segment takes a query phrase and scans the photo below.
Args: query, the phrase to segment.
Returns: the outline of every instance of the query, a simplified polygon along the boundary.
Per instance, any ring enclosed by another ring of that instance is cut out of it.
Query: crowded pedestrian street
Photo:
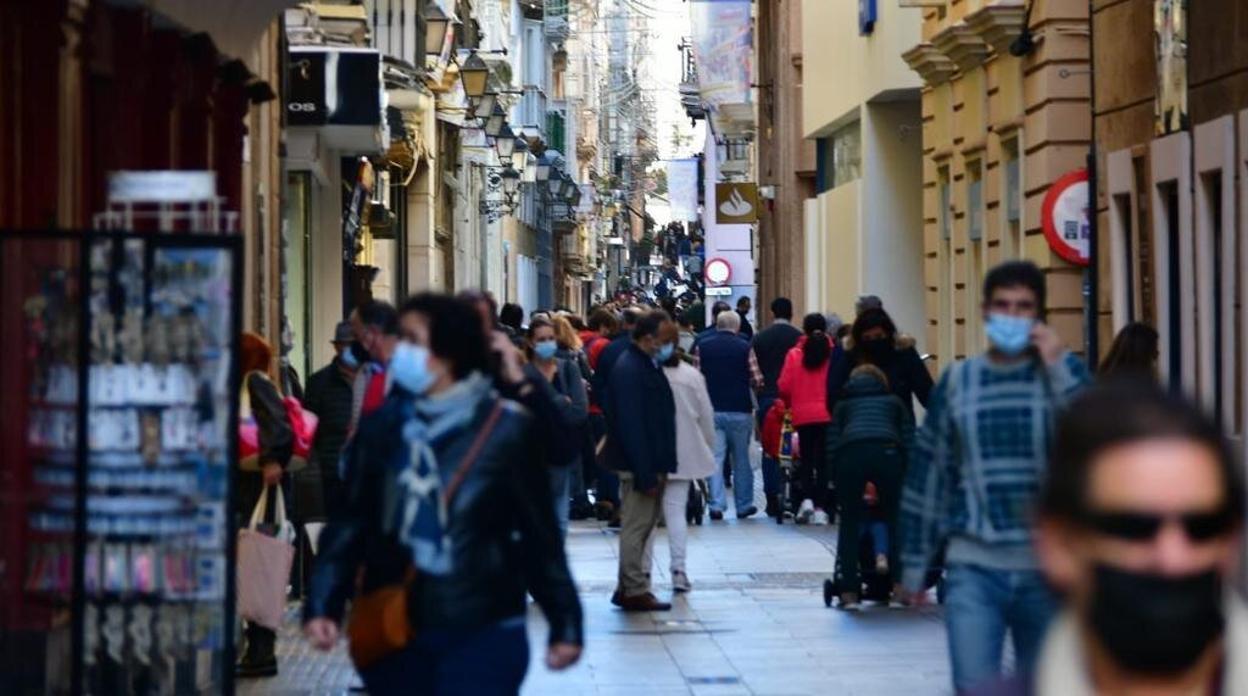
[[[1248,0],[0,0],[0,696],[1248,696]]]
[[[770,518],[707,523],[690,531],[688,572],[696,588],[677,599],[670,614],[627,614],[609,604],[617,580],[616,534],[598,522],[574,522],[567,538],[570,562],[585,611],[587,650],[578,665],[560,674],[548,671],[536,650],[521,693],[530,696],[583,696],[770,695],[937,696],[950,693],[946,645],[939,607],[899,610],[875,605],[856,615],[823,607],[822,584],[834,572],[835,527],[776,525]],[[240,696],[342,695],[359,683],[343,645],[327,656],[310,649],[293,620],[277,644],[282,670],[275,679],[248,683],[239,689]],[[534,606],[527,614],[531,644],[540,645],[547,630],[540,611]],[[666,595],[671,582],[664,563],[655,563],[656,587]],[[655,549],[656,558],[667,558],[666,538],[660,533]]]

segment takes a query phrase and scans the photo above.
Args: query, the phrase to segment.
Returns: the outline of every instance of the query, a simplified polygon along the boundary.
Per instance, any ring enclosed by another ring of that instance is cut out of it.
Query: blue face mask
[[[558,349],[557,343],[554,339],[536,342],[533,347],[535,355],[540,359],[545,360],[549,360],[555,356]]]
[[[673,355],[675,348],[675,344],[669,343],[661,345],[655,359],[660,363],[666,363]]]
[[[342,365],[349,369],[354,370],[359,367],[359,363],[351,347],[349,347],[339,355],[339,359]]]
[[[400,341],[397,346],[388,367],[388,371],[394,383],[406,390],[418,396],[422,395],[435,383],[436,377],[428,369],[429,352],[427,348],[407,341]]]
[[[988,315],[985,324],[985,332],[990,345],[1004,355],[1012,357],[1020,355],[1031,343],[1030,334],[1035,322],[1033,318],[1017,317],[1004,314],[993,313]]]

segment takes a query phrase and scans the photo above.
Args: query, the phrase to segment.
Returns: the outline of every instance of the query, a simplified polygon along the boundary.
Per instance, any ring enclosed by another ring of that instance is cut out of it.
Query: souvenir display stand
[[[0,367],[0,589],[0,666],[6,694],[231,694],[233,689],[234,577],[233,467],[237,446],[238,346],[242,260],[239,236],[68,231],[40,233],[0,232],[0,344],[8,358]]]

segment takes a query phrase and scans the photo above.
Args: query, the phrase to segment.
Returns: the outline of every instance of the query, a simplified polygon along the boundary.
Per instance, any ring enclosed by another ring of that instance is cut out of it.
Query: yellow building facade
[[[1005,259],[1026,258],[1045,270],[1048,281],[1048,319],[1071,349],[1082,350],[1084,334],[1083,270],[1067,263],[1050,250],[1041,226],[1041,206],[1050,185],[1065,174],[1085,166],[1090,132],[1087,0],[1031,0],[1029,28],[1033,44],[1027,52],[1015,43],[1024,28],[1026,9],[1021,0],[949,0],[940,5],[909,11],[922,14],[922,40],[906,49],[903,58],[922,79],[923,274],[927,346],[943,366],[984,349],[980,289],[985,271]],[[1022,56],[1011,55],[1011,43]]]
[[[924,342],[923,213],[921,78],[909,69],[901,55],[921,39],[921,14],[901,7],[895,0],[877,2],[878,17],[868,32],[859,27],[859,2],[804,0],[801,11],[802,136],[815,142],[815,196],[804,201],[805,309],[836,313],[851,321],[858,295],[878,294],[900,328]]]

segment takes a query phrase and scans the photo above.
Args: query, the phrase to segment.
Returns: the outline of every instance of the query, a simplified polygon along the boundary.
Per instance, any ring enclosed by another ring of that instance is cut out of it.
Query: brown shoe
[[[611,597],[610,601],[613,605],[618,607],[622,607],[623,605],[624,596],[621,590],[616,589]]]
[[[623,611],[632,612],[669,611],[672,607],[671,603],[658,600],[651,592],[646,594],[622,598],[620,606]]]

